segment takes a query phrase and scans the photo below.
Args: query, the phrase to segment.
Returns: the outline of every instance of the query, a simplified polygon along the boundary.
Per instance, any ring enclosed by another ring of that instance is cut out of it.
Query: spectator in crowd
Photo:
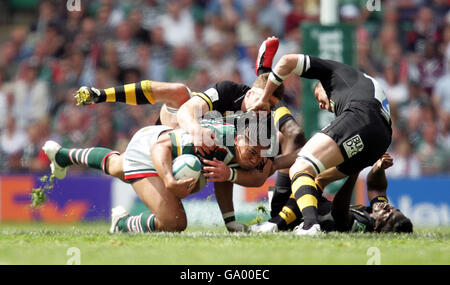
[[[50,95],[48,83],[38,78],[38,75],[40,70],[40,66],[33,62],[26,62],[23,66],[22,74],[18,79],[5,88],[8,92],[12,93],[14,97],[14,103],[12,107],[13,116],[15,117],[17,124],[19,128],[27,128],[31,121],[36,121],[41,120],[46,117],[49,110],[50,102]]]
[[[16,162],[20,162],[20,166],[18,169],[31,171],[36,172],[42,172],[48,169],[48,166],[50,162],[41,148],[49,134],[49,123],[46,117],[40,121],[32,122],[27,129],[27,142],[23,148],[22,152],[19,152]],[[13,162],[12,165],[14,170],[14,165],[18,164]],[[14,158],[17,156],[13,155],[11,156]]]
[[[171,64],[168,66],[166,74],[166,80],[170,82],[176,82],[187,83],[194,77],[195,69],[191,62],[192,60],[191,51],[188,46],[178,46],[173,49],[172,60]]]
[[[438,26],[434,18],[434,13],[431,8],[426,6],[422,6],[417,10],[417,14],[415,18],[414,26],[413,30],[407,33],[405,41],[406,51],[412,53],[413,57],[412,60],[416,62],[421,59],[417,57],[420,55],[424,55],[425,53],[426,41],[430,42],[431,41],[435,43],[437,42],[439,37],[437,27]]]
[[[0,115],[1,113],[0,120],[0,130],[2,130],[6,125],[7,119],[7,115],[10,109],[12,104],[10,103],[11,99],[10,99],[12,96],[3,91],[3,86],[5,79],[5,75],[0,69]]]
[[[400,80],[400,75],[398,71],[399,66],[392,62],[390,62],[385,64],[383,72],[382,77],[377,78],[378,82],[380,83],[382,87],[385,92],[390,104],[400,104],[407,101],[409,96],[408,91],[407,82]]]
[[[217,38],[211,41],[208,47],[208,52],[206,57],[199,60],[198,64],[199,68],[203,68],[208,71],[213,81],[216,82],[224,80],[230,80],[231,77],[236,68],[236,59],[230,55],[226,55],[224,47],[224,42],[222,38],[217,37]]]
[[[444,71],[444,67],[443,63],[442,58],[438,53],[437,46],[436,42],[432,40],[423,41],[424,45],[423,54],[420,58],[419,63],[411,67],[416,69],[416,73],[420,79],[421,85],[427,93],[427,94],[431,96],[432,90],[438,79],[442,75]]]
[[[28,141],[28,138],[26,132],[16,126],[16,122],[14,117],[10,115],[6,117],[6,122],[5,127],[1,130],[0,137],[0,151],[4,153],[9,156],[17,153],[23,150]]]
[[[445,153],[445,150],[441,144],[437,141],[437,137],[438,133],[437,127],[432,121],[428,121],[430,122],[425,123],[422,129],[423,140],[418,147],[418,156],[421,163],[422,169],[422,173],[426,175],[431,175],[441,173],[444,168],[447,157],[448,159],[448,154]]]
[[[258,46],[255,44],[248,44],[245,48],[245,52],[243,57],[241,57],[237,63],[237,68],[239,71],[240,75],[242,79],[242,83],[251,86],[256,79],[257,78],[254,69],[255,62],[258,54]]]
[[[116,34],[117,40],[115,43],[115,48],[118,54],[118,64],[121,69],[133,67],[138,65],[139,59],[137,55],[137,41],[133,37],[132,30],[129,22],[125,21],[116,27]]]
[[[448,122],[450,117],[450,71],[447,71],[444,75],[439,78],[434,86],[433,94],[432,98],[434,106],[438,113],[441,122]]]
[[[357,41],[356,45],[357,59],[358,66],[360,70],[373,77],[377,77],[377,71],[373,60],[371,55],[370,44],[369,34],[364,30],[360,30],[357,34]]]
[[[246,46],[254,45],[258,45],[261,40],[262,36],[262,29],[258,22],[258,12],[256,4],[249,4],[245,6],[245,18],[237,24],[237,34],[239,42]]]
[[[152,44],[150,48],[151,60],[149,65],[150,69],[147,74],[149,76],[146,78],[150,78],[157,81],[166,81],[165,77],[167,66],[170,62],[171,48],[166,43],[164,39],[164,31],[163,26],[159,25],[151,30],[151,40]]]
[[[186,45],[191,47],[194,43],[195,34],[194,27],[194,21],[192,15],[188,9],[182,5],[181,1],[171,0],[167,2],[166,13],[161,16],[160,20],[160,24],[163,28],[164,34],[164,39],[167,44],[172,47]]]
[[[271,29],[274,35],[282,38],[283,34],[285,21],[282,20],[274,21],[274,19],[285,19],[285,10],[284,12],[281,5],[277,5],[276,1],[262,0],[256,0],[258,7],[259,13],[258,17],[258,21],[259,25],[263,27],[267,27]],[[283,2],[282,0],[278,2]]]

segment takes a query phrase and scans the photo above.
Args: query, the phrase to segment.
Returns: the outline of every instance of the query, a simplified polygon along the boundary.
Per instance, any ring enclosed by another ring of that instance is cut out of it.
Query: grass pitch
[[[33,223],[31,224],[0,224],[0,264],[52,264],[61,265],[73,262],[74,252],[78,252],[79,261],[82,265],[99,264],[128,264],[189,265],[274,265],[289,264],[293,265],[306,264],[320,265],[327,264],[364,265],[368,263],[377,262],[383,265],[400,264],[416,264],[420,265],[437,264],[450,264],[450,227],[430,229],[416,229],[415,233],[410,235],[386,234],[356,234],[330,233],[318,238],[301,238],[291,233],[280,233],[260,235],[250,234],[229,234],[224,227],[210,228],[189,227],[185,232],[177,234],[169,233],[111,235],[107,233],[109,225],[105,223],[87,223],[71,225],[54,225]]]

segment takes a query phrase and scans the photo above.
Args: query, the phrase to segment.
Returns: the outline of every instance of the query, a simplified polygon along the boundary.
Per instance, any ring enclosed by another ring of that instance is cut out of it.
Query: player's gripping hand
[[[258,54],[255,65],[255,71],[257,75],[261,75],[261,74],[269,72],[272,70],[272,66],[273,60],[279,46],[279,39],[275,37],[268,37],[260,46]]]
[[[249,112],[252,111],[256,113],[257,112],[261,111],[268,112],[271,110],[272,106],[270,102],[265,100],[261,97],[257,102],[248,109]]]
[[[384,153],[381,158],[375,163],[374,167],[385,170],[393,165],[393,157],[388,153]]]
[[[187,197],[195,187],[195,184],[193,183],[196,179],[192,178],[177,180],[174,178],[168,180],[164,182],[166,189],[175,194],[175,196],[179,198],[180,199]]]
[[[205,158],[202,162],[206,165],[203,168],[204,173],[203,175],[207,178],[207,182],[223,182],[228,181],[231,174],[231,170],[225,163],[214,158],[211,162],[211,160],[206,160]]]
[[[203,156],[207,155],[205,154],[210,154],[216,147],[216,140],[217,140],[216,136],[213,132],[213,131],[207,128],[199,127],[191,134],[193,137],[194,142],[194,146],[195,146],[197,151]]]
[[[82,86],[76,93],[75,95],[76,105],[79,106],[94,104],[98,102],[100,98],[101,92],[100,90],[92,87]]]

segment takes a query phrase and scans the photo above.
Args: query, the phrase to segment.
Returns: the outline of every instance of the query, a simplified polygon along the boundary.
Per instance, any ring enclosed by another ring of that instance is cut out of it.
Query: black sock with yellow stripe
[[[108,102],[120,102],[125,103],[130,105],[153,104],[156,102],[153,96],[150,80],[144,80],[139,82],[122,85],[105,89],[99,89],[100,93],[98,97],[95,98],[95,103]]]
[[[295,199],[293,195],[291,194],[290,198],[288,200],[285,205],[279,213],[279,214],[268,221],[277,224],[279,230],[285,230],[292,229],[297,225],[298,225],[302,216],[302,215],[297,204]]]
[[[318,223],[318,201],[321,195],[321,190],[317,188],[314,177],[310,174],[305,172],[298,172],[292,179],[292,191],[295,199],[304,219],[303,229],[307,230],[313,225]]]

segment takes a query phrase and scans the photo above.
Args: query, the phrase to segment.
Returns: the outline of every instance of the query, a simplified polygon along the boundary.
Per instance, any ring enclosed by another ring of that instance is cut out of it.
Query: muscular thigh
[[[150,211],[156,215],[161,223],[167,226],[175,226],[181,224],[186,224],[186,215],[181,200],[165,188],[163,181],[158,177],[149,177],[136,181],[132,185],[137,194]]]
[[[336,143],[339,147],[341,153],[344,158],[344,162],[336,167],[337,169],[347,175],[350,175],[358,172],[364,168],[373,164],[387,149],[391,141],[392,132],[390,127],[384,119],[373,111],[368,110],[364,112],[360,110],[354,110],[350,112],[346,111],[338,117],[328,126],[321,131],[325,134],[329,135]]]

